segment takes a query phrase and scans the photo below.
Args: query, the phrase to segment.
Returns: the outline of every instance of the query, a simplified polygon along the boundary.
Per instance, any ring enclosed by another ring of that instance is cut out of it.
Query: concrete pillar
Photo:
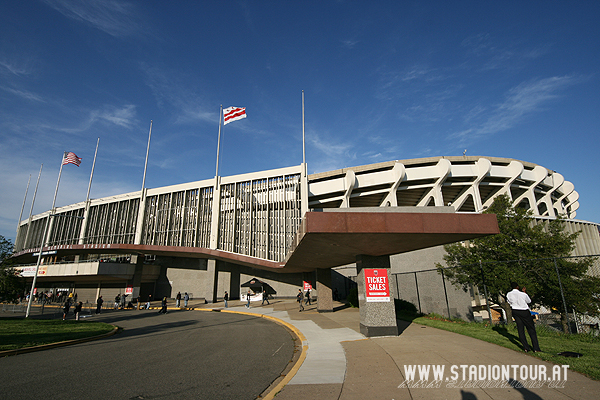
[[[316,277],[317,283],[317,312],[333,312],[332,287],[331,268],[326,268],[324,269],[317,269]]]
[[[137,219],[136,224],[136,228],[134,238],[134,244],[141,244],[141,241],[145,216],[146,201],[146,197],[147,189],[142,189],[140,192],[140,200]]]
[[[131,255],[131,263],[134,264],[135,262],[135,268],[133,277],[132,282],[133,290],[131,299],[136,299],[140,294],[141,284],[143,271],[144,259],[144,255]]]
[[[389,256],[376,256],[358,255],[356,258],[358,293],[360,312],[360,332],[367,337],[380,336],[398,336],[398,329],[396,320],[394,298],[394,288],[391,284],[391,273]],[[378,276],[387,278],[387,287],[389,291],[389,296],[386,301],[379,301],[384,298],[373,298],[367,299],[367,284],[365,276],[374,274],[373,270],[377,270]]]
[[[98,283],[96,298],[95,300],[96,300],[100,297],[101,289],[101,282]]]
[[[207,265],[206,278],[204,284],[203,292],[207,303],[213,303],[217,302],[217,291],[218,275],[217,260],[213,259],[207,259]]]

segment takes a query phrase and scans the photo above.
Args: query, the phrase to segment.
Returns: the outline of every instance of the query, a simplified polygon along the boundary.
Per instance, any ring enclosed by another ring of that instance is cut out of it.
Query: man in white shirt
[[[525,352],[529,352],[531,350],[526,338],[524,328],[526,328],[531,340],[534,353],[540,351],[537,335],[533,318],[530,312],[529,305],[532,301],[525,292],[525,288],[523,288],[521,292],[516,282],[511,282],[512,290],[507,295],[507,302],[511,305],[512,315],[516,323],[519,337]]]

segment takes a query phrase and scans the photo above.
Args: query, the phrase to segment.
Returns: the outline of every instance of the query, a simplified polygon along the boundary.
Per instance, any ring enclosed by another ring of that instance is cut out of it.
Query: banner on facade
[[[31,277],[35,276],[36,268],[36,266],[29,266],[27,267],[16,267],[15,269],[19,274],[22,277]],[[44,266],[40,266],[38,273],[38,276],[46,275],[47,269],[48,268]]]

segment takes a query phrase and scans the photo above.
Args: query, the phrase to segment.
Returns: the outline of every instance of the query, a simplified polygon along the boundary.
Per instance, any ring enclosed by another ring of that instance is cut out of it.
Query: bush
[[[351,289],[350,290],[347,296],[347,301],[350,305],[351,306],[357,308],[359,307],[358,294],[358,289],[359,288],[355,287]]]
[[[394,299],[394,305],[396,308],[396,318],[400,318],[401,316],[410,317],[416,317],[421,315],[414,304],[409,301],[404,300],[400,299]]]

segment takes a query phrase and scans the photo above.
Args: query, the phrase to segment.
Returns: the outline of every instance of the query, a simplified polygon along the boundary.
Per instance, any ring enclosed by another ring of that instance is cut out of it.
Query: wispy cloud
[[[355,45],[359,43],[358,41],[349,39],[348,40],[344,40],[340,43],[342,43],[342,47],[348,49],[352,49],[356,46]]]
[[[14,75],[19,76],[26,75],[30,74],[30,69],[27,67],[13,61],[8,60],[4,59],[0,61],[0,71],[7,72]]]
[[[91,121],[105,121],[126,128],[130,128],[137,122],[136,115],[136,106],[128,104],[130,105],[125,105],[120,108],[117,108],[113,106],[106,107],[105,109],[92,111],[90,114]]]
[[[142,29],[142,25],[138,16],[139,12],[133,3],[111,0],[42,0],[48,5],[65,16],[74,20],[85,23],[110,35],[116,37],[127,36],[138,32]]]
[[[169,106],[175,108],[175,117],[174,119],[176,123],[187,123],[199,121],[218,121],[218,116],[216,112],[212,111],[208,111],[207,107],[203,106],[204,101],[190,88],[191,83],[193,79],[181,73],[170,73],[158,67],[152,67],[145,64],[141,64],[141,68],[145,75],[145,81],[152,91],[159,107]]]
[[[493,134],[510,129],[523,120],[526,116],[542,110],[544,105],[551,100],[559,97],[559,91],[580,81],[580,79],[572,76],[556,76],[551,78],[538,79],[521,83],[508,91],[505,101],[495,107],[482,122],[460,132],[454,134],[450,137],[458,137],[464,139],[469,137]],[[471,112],[467,114],[467,121],[474,121],[478,117],[486,115],[481,108],[475,107]]]
[[[410,81],[417,79],[422,79],[430,73],[432,72],[432,70],[423,66],[418,65],[410,68],[399,75],[400,80],[405,82]]]
[[[356,155],[353,151],[354,145],[346,139],[344,142],[329,139],[326,135],[320,134],[314,131],[310,131],[306,136],[307,142],[315,149],[319,152],[319,156],[313,157],[314,161],[311,160],[310,164],[313,169],[313,172],[320,172],[329,170],[342,168],[351,165],[352,161],[356,159]]]
[[[44,99],[40,96],[36,94],[32,93],[28,91],[14,89],[1,86],[0,85],[0,89],[13,94],[24,99],[32,101],[40,102],[44,102]]]
[[[461,46],[466,49],[467,56],[476,60],[477,69],[483,71],[501,69],[517,69],[521,68],[528,62],[541,57],[549,53],[551,46],[548,44],[544,44],[532,49],[523,48],[523,44],[516,40],[512,42],[499,44],[497,39],[486,33],[480,33],[466,38],[462,41]]]

